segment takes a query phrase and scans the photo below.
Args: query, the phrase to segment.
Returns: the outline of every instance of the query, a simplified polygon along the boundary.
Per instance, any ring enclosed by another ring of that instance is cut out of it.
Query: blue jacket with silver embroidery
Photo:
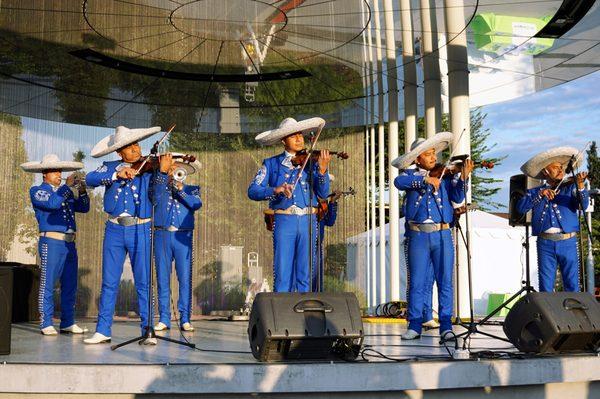
[[[168,175],[163,173],[159,172],[154,179],[153,184],[153,197],[155,205],[155,226],[165,228],[172,226],[182,229],[194,229],[194,212],[201,208],[202,204],[199,186],[189,185],[184,185],[181,191],[168,184]]]
[[[433,186],[429,184],[425,183],[426,171],[418,169],[407,169],[402,171],[395,179],[394,184],[397,189],[406,192],[403,204],[403,208],[406,222],[413,221],[411,222],[421,223],[428,219],[436,223],[445,223],[452,224],[454,216],[453,208],[453,204],[461,204],[465,201],[464,183],[460,178],[459,173],[453,176],[449,175],[444,176],[440,185],[438,192],[434,192]]]
[[[86,184],[91,187],[105,186],[104,201],[104,211],[114,218],[124,213],[142,218],[150,218],[152,206],[150,199],[149,192],[152,173],[146,173],[137,176],[131,180],[126,180],[117,178],[113,181],[113,176],[117,171],[119,167],[128,166],[130,165],[121,161],[107,161],[95,171],[91,172],[86,175]]]
[[[528,190],[526,195],[521,198],[517,203],[517,212],[524,214],[532,209],[532,234],[536,236],[550,228],[560,228],[564,233],[579,232],[579,226],[577,212],[579,205],[578,190],[575,183],[567,185],[561,187],[553,200],[549,200],[540,194],[541,191],[551,187],[547,184],[534,188]],[[589,192],[585,189],[579,190],[582,196],[584,211],[589,205]]]
[[[87,194],[80,194],[76,199],[69,187],[65,185],[61,185],[55,192],[51,184],[45,182],[40,185],[31,187],[30,192],[30,196],[32,204],[39,227],[39,232],[65,232],[69,230],[76,231],[75,212],[86,213],[90,210],[90,202]]]
[[[310,198],[308,178],[308,171],[304,170],[302,176],[293,193],[292,198],[286,198],[283,194],[275,195],[273,190],[284,183],[293,184],[297,176],[300,169],[292,166],[290,161],[285,152],[275,156],[264,160],[262,166],[251,183],[248,189],[248,197],[256,201],[269,200],[269,209],[286,209],[293,205],[302,208],[308,207]],[[329,192],[329,174],[327,170],[325,174],[320,174],[318,165],[315,161],[313,176],[313,190],[312,206],[314,207],[318,205],[317,197],[326,198]]]

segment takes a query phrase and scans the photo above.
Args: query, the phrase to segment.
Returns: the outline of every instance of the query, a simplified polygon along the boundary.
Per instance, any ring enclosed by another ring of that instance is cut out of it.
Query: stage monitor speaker
[[[33,264],[24,264],[13,262],[0,262],[0,267],[12,267],[13,273],[12,323],[39,321],[38,301],[38,297],[40,281],[40,266]]]
[[[343,359],[350,360],[358,356],[364,337],[360,308],[356,296],[352,293],[258,293],[253,303],[248,328],[249,341],[253,355],[257,360],[267,362],[288,360]]]
[[[12,304],[13,271],[11,267],[0,267],[0,355],[6,355],[10,354],[11,342],[11,328]]]
[[[522,352],[550,353],[588,351],[596,350],[600,343],[600,306],[593,295],[587,293],[561,292],[554,293],[548,292],[541,293],[532,292],[520,299],[512,308],[506,317],[503,328],[508,339]]]
[[[531,178],[523,174],[515,175],[510,177],[509,217],[509,224],[512,226],[521,226],[530,225],[531,221],[531,211],[524,214],[519,213],[516,208],[517,203],[522,197],[526,195],[527,190],[538,186],[542,183],[540,180]]]

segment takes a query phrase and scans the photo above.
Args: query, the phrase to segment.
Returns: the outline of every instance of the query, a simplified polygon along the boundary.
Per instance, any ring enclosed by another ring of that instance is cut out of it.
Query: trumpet
[[[181,182],[183,183],[187,177],[187,171],[183,168],[178,168],[174,170],[173,175],[173,180],[178,181],[176,182]]]
[[[76,175],[75,174],[72,184],[68,186],[74,189],[78,189],[82,187],[86,188],[85,180],[84,176]],[[66,178],[62,178],[61,176],[61,181],[65,181],[65,183],[68,179],[68,177]]]

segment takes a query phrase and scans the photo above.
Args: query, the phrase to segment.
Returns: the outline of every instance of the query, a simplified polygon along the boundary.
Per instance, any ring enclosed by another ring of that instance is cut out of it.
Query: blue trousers
[[[453,283],[452,283],[454,255],[453,243],[450,230],[429,233],[409,231],[407,233],[408,246],[407,251],[407,258],[410,275],[408,294],[408,312],[409,328],[419,333],[421,332],[425,307],[426,297],[429,297],[429,308],[431,308],[431,281],[429,276],[433,275],[437,284],[439,305],[438,311],[440,326],[440,331],[451,330],[451,320],[453,309]]]
[[[423,300],[423,315],[422,319],[424,323],[425,322],[433,319],[432,301],[434,280],[433,266],[431,266],[431,270],[427,274],[426,289],[425,294]],[[410,269],[408,266],[408,242],[409,240],[408,237],[404,240],[404,248],[405,258],[407,266],[407,293],[406,295],[407,301],[410,296],[409,292],[410,290]]]
[[[149,316],[148,311],[149,300],[148,285],[150,262],[150,223],[124,227],[110,222],[106,222],[105,235],[103,245],[102,274],[102,284],[99,305],[99,313],[96,331],[106,336],[111,336],[111,329],[115,305],[126,255],[128,254],[130,259],[134,278],[134,283],[137,293],[142,332],[147,325]]]
[[[563,282],[564,291],[575,292],[579,291],[579,261],[578,254],[577,237],[573,237],[567,240],[555,241],[544,239],[538,236],[537,243],[539,289],[540,292],[552,292],[554,289],[554,284],[556,277],[557,266],[560,267],[561,274]]]
[[[192,270],[192,259],[193,231],[184,231],[172,232],[164,230],[157,230],[155,233],[155,256],[157,280],[159,319],[161,322],[170,327],[171,316],[170,305],[170,293],[171,289],[170,284],[173,260],[175,261],[175,269],[179,285],[178,306],[178,310],[180,314],[180,324],[190,322],[192,290],[191,284]]]
[[[54,312],[54,300],[53,296],[55,283],[60,279],[61,289],[61,317],[60,328],[64,328],[69,327],[75,323],[74,318],[74,312],[76,297],[78,270],[78,260],[76,247],[74,242],[69,242],[40,236],[38,244],[38,251],[41,261],[41,271],[38,304],[40,315],[40,328],[48,327],[52,325],[52,319]]]
[[[273,234],[274,250],[274,292],[291,292],[295,289],[299,292],[307,292],[310,290],[309,243],[309,232],[308,223],[311,219],[313,236],[312,241],[313,266],[317,266],[317,253],[316,249],[317,229],[318,227],[315,215],[291,215],[275,214],[275,221]]]

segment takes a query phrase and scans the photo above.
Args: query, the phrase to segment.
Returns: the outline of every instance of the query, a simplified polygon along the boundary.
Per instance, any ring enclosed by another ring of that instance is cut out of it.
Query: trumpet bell
[[[175,181],[182,182],[186,179],[187,175],[187,171],[183,168],[177,168],[173,173],[173,178]]]

